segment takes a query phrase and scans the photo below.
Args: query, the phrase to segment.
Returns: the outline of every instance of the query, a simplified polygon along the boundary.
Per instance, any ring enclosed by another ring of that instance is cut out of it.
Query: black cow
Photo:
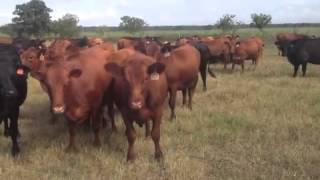
[[[18,128],[19,107],[22,105],[26,98],[27,92],[27,81],[26,81],[28,69],[22,66],[21,63],[18,51],[14,45],[8,45],[0,44],[0,122],[4,121],[5,127],[5,135],[11,137],[12,141],[12,147],[11,152],[13,156],[17,155],[20,150],[17,141],[17,137],[19,133]]]
[[[318,64],[320,64],[320,50],[319,52],[320,44],[320,39],[299,39],[301,40],[296,40],[286,43],[284,47],[284,51],[283,56],[287,56],[287,57],[289,61],[294,67],[294,72],[293,77],[296,77],[299,66],[302,65],[302,68],[303,76],[305,76],[307,67],[307,63]]]

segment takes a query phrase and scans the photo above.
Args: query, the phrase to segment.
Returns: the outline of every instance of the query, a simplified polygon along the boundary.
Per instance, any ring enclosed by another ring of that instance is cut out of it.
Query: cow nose
[[[140,101],[136,101],[131,103],[133,109],[141,109],[142,107],[142,102]]]
[[[4,97],[11,98],[18,96],[17,95],[17,94],[14,90],[11,90],[7,91],[4,95],[6,96]]]
[[[65,107],[63,106],[57,106],[53,107],[53,110],[54,114],[63,114],[65,111]]]

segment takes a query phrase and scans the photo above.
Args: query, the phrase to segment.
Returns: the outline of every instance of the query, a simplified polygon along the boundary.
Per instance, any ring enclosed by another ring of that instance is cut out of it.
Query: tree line
[[[272,19],[271,15],[265,14],[251,14],[251,24],[246,24],[238,20],[234,14],[225,14],[212,25],[198,26],[149,26],[145,20],[137,17],[125,16],[121,17],[119,26],[115,27],[100,26],[92,27],[83,27],[78,25],[79,19],[76,15],[70,14],[66,14],[62,17],[56,20],[52,20],[50,14],[53,10],[46,6],[45,2],[41,0],[32,0],[26,3],[16,5],[15,9],[13,13],[12,23],[0,27],[0,32],[17,37],[30,37],[39,38],[50,35],[57,37],[73,37],[78,36],[81,31],[91,31],[97,32],[103,35],[105,31],[125,31],[132,34],[140,31],[147,30],[197,30],[201,29],[208,30],[215,28],[221,29],[225,33],[235,33],[239,28],[250,27],[259,29],[261,31],[268,26],[276,27],[286,25],[280,25],[272,24]],[[293,25],[296,27],[301,25],[301,26],[309,24],[303,24]],[[287,24],[288,26],[292,26],[292,24]]]

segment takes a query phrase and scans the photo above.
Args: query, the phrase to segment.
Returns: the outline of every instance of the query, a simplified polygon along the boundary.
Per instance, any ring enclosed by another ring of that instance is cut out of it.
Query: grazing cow
[[[275,44],[277,47],[279,51],[279,55],[281,56],[282,55],[283,57],[284,50],[284,46],[291,41],[297,40],[300,39],[310,39],[311,37],[307,35],[300,34],[294,33],[284,32],[286,33],[280,33],[276,35],[276,39]]]
[[[175,112],[176,96],[178,90],[182,90],[183,96],[183,105],[187,104],[186,103],[186,93],[188,92],[189,101],[187,106],[192,110],[192,99],[194,94],[198,79],[198,75],[200,64],[201,55],[197,49],[189,45],[179,47],[165,46],[161,49],[161,52],[157,58],[157,61],[162,63],[166,65],[166,69],[165,71],[168,81],[170,98],[169,101],[169,105],[171,109],[171,119],[174,119],[176,116]]]
[[[152,58],[144,55],[140,53],[136,53],[130,57],[120,65],[116,63],[110,63],[105,66],[106,71],[112,74],[115,79],[114,88],[114,96],[115,102],[122,115],[126,128],[126,134],[129,145],[127,156],[127,161],[132,161],[135,159],[134,144],[136,137],[136,133],[133,124],[134,121],[141,126],[146,123],[151,119],[153,123],[151,134],[155,147],[155,158],[160,159],[163,155],[160,146],[160,127],[163,111],[163,105],[167,95],[168,87],[166,77],[164,72],[165,68],[164,64],[157,62]]]
[[[296,77],[299,66],[302,65],[302,68],[303,76],[305,76],[308,62],[309,63],[316,64],[320,64],[320,54],[319,50],[320,44],[320,39],[302,39],[298,40],[292,41],[284,45],[283,52],[283,56],[287,56],[288,59],[290,63],[294,66],[294,70],[293,77]]]
[[[242,68],[242,71],[244,71],[244,61],[247,60],[252,60],[252,63],[256,65],[257,65],[259,57],[260,57],[261,53],[261,48],[260,44],[255,40],[257,39],[250,38],[249,39],[241,41],[238,41],[235,45],[235,51],[232,57],[232,70],[234,70],[235,66],[235,64],[240,64]]]
[[[12,45],[8,45],[0,44],[0,68],[1,66],[0,75],[0,123],[4,120],[5,128],[5,136],[11,136],[12,141],[12,145],[11,154],[14,156],[21,152],[17,141],[17,137],[19,133],[18,127],[18,123],[19,113],[20,112],[19,107],[22,105],[26,98],[27,92],[27,80],[26,82],[27,74],[27,69],[22,66],[20,60],[18,52],[16,48]],[[10,121],[10,126],[8,122],[8,121]]]
[[[47,62],[42,66],[37,74],[38,78],[48,89],[51,102],[52,112],[58,115],[63,113],[68,122],[70,136],[67,151],[73,151],[77,150],[75,143],[75,125],[84,121],[90,118],[91,120],[95,136],[94,143],[95,146],[100,146],[101,142],[100,143],[99,133],[102,116],[102,109],[103,105],[108,104],[107,100],[111,99],[108,95],[107,91],[110,85],[111,85],[112,77],[105,72],[104,65],[106,64],[106,60],[111,53],[103,50],[97,47],[85,49],[80,50],[76,53],[63,56],[68,58],[63,61]]]

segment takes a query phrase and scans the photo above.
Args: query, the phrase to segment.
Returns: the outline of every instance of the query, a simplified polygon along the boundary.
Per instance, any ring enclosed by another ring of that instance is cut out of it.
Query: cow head
[[[138,110],[144,107],[146,99],[147,93],[148,83],[151,81],[156,81],[160,79],[160,74],[164,72],[165,68],[164,64],[157,62],[150,65],[142,61],[135,61],[133,60],[128,62],[124,66],[120,66],[115,63],[110,63],[105,66],[106,71],[112,74],[115,78],[124,80],[128,88],[129,93],[128,100],[128,106],[134,110]]]
[[[295,44],[291,41],[289,42],[283,43],[283,45],[281,47],[282,56],[285,56],[283,57],[287,56],[287,57],[291,55],[296,52],[295,49],[296,48]]]
[[[39,66],[45,52],[45,49],[39,48],[31,47],[21,53],[20,56],[22,64],[27,67],[33,71],[38,70]]]
[[[65,112],[66,108],[65,97],[66,97],[67,89],[70,85],[70,81],[74,78],[79,78],[82,74],[82,70],[78,68],[76,68],[69,64],[65,62],[63,63],[54,63],[50,62],[52,63],[47,63],[42,65],[39,71],[35,73],[36,79],[39,79],[41,83],[43,83],[47,89],[51,100],[51,104],[52,110],[54,114],[62,114]]]

